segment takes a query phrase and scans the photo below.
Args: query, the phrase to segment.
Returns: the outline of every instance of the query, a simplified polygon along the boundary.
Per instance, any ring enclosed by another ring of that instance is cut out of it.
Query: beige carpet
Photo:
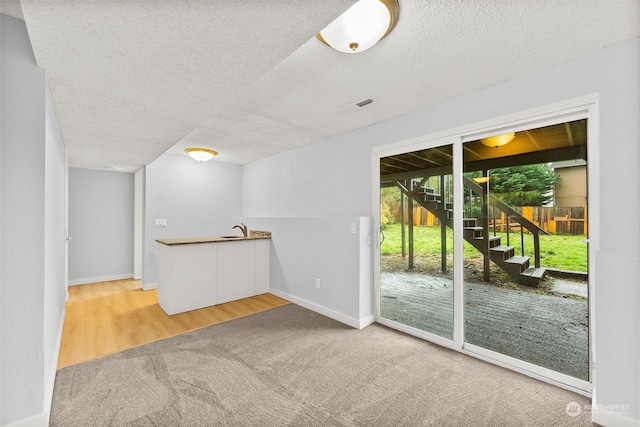
[[[591,426],[587,410],[590,399],[375,324],[361,330],[356,330],[298,306],[291,304],[253,315],[162,340],[100,359],[64,368],[57,373],[51,417],[51,426],[521,426]],[[573,401],[583,410],[578,416],[570,417],[565,409]]]

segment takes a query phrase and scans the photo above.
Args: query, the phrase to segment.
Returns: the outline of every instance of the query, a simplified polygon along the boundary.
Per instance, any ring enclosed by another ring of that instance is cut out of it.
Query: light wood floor
[[[69,299],[67,303],[58,367],[60,368],[100,357],[185,332],[288,304],[289,302],[270,294],[266,294],[175,315],[169,316],[159,307],[156,290],[144,291],[140,288],[140,281],[132,280],[121,280],[69,287]]]

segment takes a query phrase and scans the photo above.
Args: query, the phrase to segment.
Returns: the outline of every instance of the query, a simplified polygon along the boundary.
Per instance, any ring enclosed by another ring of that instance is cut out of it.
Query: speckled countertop
[[[213,243],[235,241],[266,239],[271,239],[271,232],[254,230],[249,230],[249,237],[237,236],[223,236],[203,237],[181,238],[157,239],[156,242],[169,246],[174,245],[194,244],[205,243]]]

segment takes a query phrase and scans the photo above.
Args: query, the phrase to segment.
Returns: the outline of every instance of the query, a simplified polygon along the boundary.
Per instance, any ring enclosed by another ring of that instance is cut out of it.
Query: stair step
[[[419,193],[433,193],[436,191],[432,188],[426,187],[421,187],[420,191],[419,189],[418,192]]]
[[[499,236],[489,236],[489,241],[492,242],[500,241],[501,237]],[[475,237],[476,240],[484,240],[484,238],[480,236],[481,237]],[[492,247],[496,247],[497,245],[496,246],[492,246]]]
[[[501,245],[490,248],[490,254],[493,260],[498,260],[503,261],[512,257],[514,254],[515,247],[511,246]]]
[[[504,253],[515,249],[515,247],[513,246],[500,245],[492,248],[491,247],[491,251],[498,252],[502,252]]]
[[[507,263],[518,264],[522,265],[527,264],[528,264],[530,258],[527,256],[514,256],[504,261]]]
[[[475,218],[463,218],[463,227],[473,227],[477,225],[477,219]]]
[[[525,271],[521,273],[521,275],[529,277],[538,279],[542,279],[545,276],[546,272],[546,268],[540,268],[530,267],[525,270]]]
[[[490,236],[489,239],[489,246],[490,250],[491,248],[499,246],[500,244],[501,237],[499,236]],[[481,235],[480,237],[474,236],[474,239],[479,242],[484,240],[484,239]]]

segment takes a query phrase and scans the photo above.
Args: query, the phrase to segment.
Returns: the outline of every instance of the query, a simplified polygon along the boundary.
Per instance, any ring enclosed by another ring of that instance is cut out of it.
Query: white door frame
[[[69,234],[69,176],[68,153],[68,148],[64,145],[64,191],[64,228],[65,236],[63,256],[64,269],[63,276],[63,284],[65,291],[65,304],[69,298],[69,293],[68,289],[69,285],[69,242],[72,238]]]
[[[599,131],[598,94],[593,94],[574,99],[427,135],[373,148],[372,163],[372,191],[374,230],[380,230],[380,158],[449,144],[453,144],[454,162],[453,166],[454,196],[454,332],[451,340],[380,317],[380,233],[374,233],[374,296],[376,321],[410,334],[438,344],[505,367],[587,396],[591,396],[596,382],[596,374],[594,357],[596,344],[595,327],[595,257],[599,244],[599,220],[597,215],[589,215],[589,249],[588,253],[589,273],[589,343],[590,381],[585,381],[464,342],[463,285],[462,231],[463,193],[462,173],[463,169],[462,143],[497,134],[521,131],[586,118],[588,137],[588,212],[596,212],[599,201],[599,185],[597,179],[599,167]]]
[[[136,280],[141,280],[143,272],[144,229],[144,208],[145,190],[145,170],[143,166],[134,173],[134,278]]]

